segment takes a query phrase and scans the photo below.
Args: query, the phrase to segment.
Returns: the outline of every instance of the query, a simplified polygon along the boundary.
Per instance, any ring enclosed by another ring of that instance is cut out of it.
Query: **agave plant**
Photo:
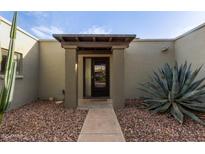
[[[16,28],[17,12],[15,12],[13,18],[10,34],[10,40],[8,53],[8,57],[6,67],[5,75],[2,89],[0,92],[0,123],[1,123],[3,116],[3,114],[7,109],[9,105],[12,101],[13,97],[13,92],[15,83],[16,69],[17,64],[16,63],[14,60],[14,46],[16,35]]]
[[[202,67],[200,67],[193,72],[191,68],[191,64],[188,65],[186,61],[183,65],[178,66],[176,62],[172,68],[169,64],[166,64],[155,73],[155,70],[150,82],[147,82],[141,85],[140,91],[141,90],[146,93],[146,97],[143,97],[145,105],[147,106],[149,110],[153,111],[155,113],[162,113],[166,112],[171,113],[175,119],[181,123],[183,123],[184,116],[187,116],[200,123],[205,125],[205,122],[198,117],[196,113],[201,112],[205,113],[205,103],[202,98],[205,98],[205,85],[203,82],[205,78],[200,79],[196,81],[196,78]]]

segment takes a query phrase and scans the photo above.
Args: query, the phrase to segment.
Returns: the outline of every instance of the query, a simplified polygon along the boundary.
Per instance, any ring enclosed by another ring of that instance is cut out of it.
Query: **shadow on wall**
[[[19,107],[27,103],[28,103],[32,102],[36,100],[38,95],[39,76],[39,46],[37,41],[30,49],[25,56],[24,54],[23,57],[23,78],[17,78],[15,83],[15,87],[13,101],[10,105],[9,110]],[[0,87],[1,87],[3,83],[3,79],[0,79]]]
[[[65,50],[62,48],[60,43],[56,41],[41,41],[39,42],[40,52],[40,60],[39,85],[39,98],[42,100],[48,100],[49,98],[53,98],[56,100],[63,100],[64,98],[63,92],[62,92],[65,87]]]
[[[126,48],[125,61],[125,98],[134,98],[142,96],[144,94],[137,88],[139,88],[139,84],[142,83],[146,82],[149,80],[149,76],[153,74],[154,69],[155,71],[166,63],[173,64],[175,60],[174,46],[174,42],[172,41],[157,41],[159,40],[153,41],[146,40],[144,41],[135,41],[131,43],[129,48],[127,50]],[[161,49],[165,48],[163,47],[169,47],[169,49],[166,53],[162,53]]]

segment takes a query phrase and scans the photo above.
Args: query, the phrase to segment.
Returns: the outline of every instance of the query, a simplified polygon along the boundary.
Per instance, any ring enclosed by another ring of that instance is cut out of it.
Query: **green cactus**
[[[14,62],[14,50],[16,35],[16,30],[17,24],[16,26],[17,18],[17,12],[14,12],[13,21],[12,19],[12,24],[10,32],[10,40],[8,54],[8,59],[7,61],[5,74],[4,81],[2,89],[0,93],[0,124],[2,121],[4,112],[6,111],[9,105],[12,101],[13,97],[14,85],[15,85],[16,69],[17,64],[15,60]]]

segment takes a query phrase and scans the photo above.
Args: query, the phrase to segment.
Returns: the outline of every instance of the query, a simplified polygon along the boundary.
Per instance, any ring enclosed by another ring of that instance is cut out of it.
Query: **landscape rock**
[[[147,110],[140,106],[141,101],[136,100],[134,101],[130,101],[126,103],[125,108],[115,110],[118,119],[121,126],[121,128],[125,137],[126,141],[135,142],[141,142],[145,141],[145,142],[149,141],[154,142],[161,141],[165,142],[182,141],[205,141],[205,126],[202,125],[194,121],[189,118],[185,118],[184,123],[182,124],[178,123],[171,115],[167,114],[153,114]]]
[[[56,104],[55,102],[45,101],[40,102],[36,102],[26,105],[22,107],[8,112],[4,114],[3,122],[0,127],[0,141],[14,142],[15,141],[23,141],[27,142],[29,141],[33,142],[46,141],[52,142],[63,141],[67,141],[71,142],[73,141],[77,141],[79,135],[86,116],[88,111],[86,110],[79,110],[67,109],[61,104]]]

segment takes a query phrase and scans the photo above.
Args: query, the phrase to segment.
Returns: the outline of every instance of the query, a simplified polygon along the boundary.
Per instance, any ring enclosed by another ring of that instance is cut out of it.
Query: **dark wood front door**
[[[109,95],[109,58],[105,58],[99,57],[97,58],[92,58],[91,75],[91,89],[92,97],[108,97]]]
[[[84,57],[84,62],[83,68],[84,66],[84,72],[83,77],[84,75],[84,86],[83,90],[84,96],[85,98],[96,97],[109,97],[110,93],[110,85],[109,80],[110,82],[109,58],[107,57]]]

